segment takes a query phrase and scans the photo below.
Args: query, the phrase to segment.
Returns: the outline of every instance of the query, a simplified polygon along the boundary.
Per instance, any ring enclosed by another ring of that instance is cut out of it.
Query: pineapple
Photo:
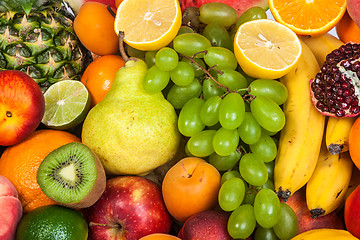
[[[87,65],[91,60],[91,53],[82,46],[73,29],[73,22],[74,16],[69,11],[65,2],[58,0],[2,0],[0,3],[0,70],[11,69],[19,70],[25,72],[35,80],[41,88],[44,93],[51,84],[66,79],[71,79],[80,80],[82,74]]]

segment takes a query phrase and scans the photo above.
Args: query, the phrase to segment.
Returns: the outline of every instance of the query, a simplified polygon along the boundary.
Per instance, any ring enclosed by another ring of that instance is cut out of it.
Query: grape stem
[[[238,91],[234,91],[225,86],[221,84],[212,76],[208,70],[204,68],[194,60],[194,57],[199,54],[202,53],[206,54],[207,52],[207,50],[199,52],[195,53],[192,57],[184,56],[186,55],[181,55],[181,56],[186,58],[190,60],[192,62],[198,66],[198,68],[202,70],[207,76],[207,78],[211,78],[218,86],[216,87],[220,87],[225,89],[228,93],[232,92],[236,92]],[[210,70],[213,69],[217,71],[221,74],[223,73],[223,72],[215,68],[216,66],[217,65],[210,67]]]

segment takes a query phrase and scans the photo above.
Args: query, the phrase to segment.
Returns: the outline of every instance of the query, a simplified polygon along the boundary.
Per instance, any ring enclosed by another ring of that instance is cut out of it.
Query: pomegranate
[[[359,97],[360,99],[360,43],[347,43],[328,54],[325,62],[321,68],[319,73],[310,82],[310,90],[313,104],[318,111],[327,116],[338,117],[353,117],[360,114]]]

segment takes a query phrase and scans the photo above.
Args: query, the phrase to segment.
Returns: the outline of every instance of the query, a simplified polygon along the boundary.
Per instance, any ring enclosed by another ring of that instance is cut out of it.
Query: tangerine
[[[154,234],[150,234],[143,237],[138,240],[181,240],[181,239],[175,236],[169,234],[161,233],[152,233]]]
[[[42,191],[36,180],[38,167],[45,157],[53,150],[61,146],[71,142],[80,142],[80,139],[74,135],[68,132],[57,130],[44,129],[34,131],[27,139],[15,145],[6,148],[0,159],[0,174],[10,180],[18,192],[18,195],[24,209],[24,213],[27,213],[41,206],[43,206],[55,204],[55,202],[46,196]]]
[[[110,12],[107,7],[107,5],[97,2],[85,2],[81,7],[77,15],[74,20],[74,30],[79,39],[84,46],[90,51],[98,55],[103,55],[116,54],[119,50],[119,42],[118,37],[114,30],[114,23],[115,19]],[[114,9],[110,9],[114,12],[117,11]]]
[[[335,29],[339,39],[345,43],[349,42],[353,42],[360,43],[360,29],[357,25],[352,19],[347,12],[346,12],[339,22],[336,26]]]
[[[124,66],[125,64],[124,60],[120,56],[116,55],[106,55],[98,58],[91,62],[85,70],[82,76],[81,81],[87,88],[91,96],[91,107],[95,106],[99,102],[105,97],[107,93],[110,89],[114,80],[115,75],[118,69]]]

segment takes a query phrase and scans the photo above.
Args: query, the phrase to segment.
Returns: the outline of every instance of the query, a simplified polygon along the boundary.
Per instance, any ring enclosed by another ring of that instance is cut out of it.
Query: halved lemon
[[[299,35],[319,35],[327,32],[333,28],[340,20],[346,11],[346,0],[338,0],[334,1],[328,0],[269,0],[269,7],[274,19],[290,28]]]
[[[247,22],[243,24],[239,27],[234,40],[234,50],[238,63],[245,73],[254,78],[261,78],[276,79],[282,77],[292,69],[299,59],[302,52],[302,47],[298,36],[289,28],[273,20],[267,19],[260,19]]]
[[[124,41],[129,45],[134,48],[145,51],[154,51],[166,46],[170,43],[177,34],[181,26],[182,16],[181,9],[178,0],[124,0],[119,6],[117,10],[114,27],[117,34],[121,31],[123,31],[125,35]]]

